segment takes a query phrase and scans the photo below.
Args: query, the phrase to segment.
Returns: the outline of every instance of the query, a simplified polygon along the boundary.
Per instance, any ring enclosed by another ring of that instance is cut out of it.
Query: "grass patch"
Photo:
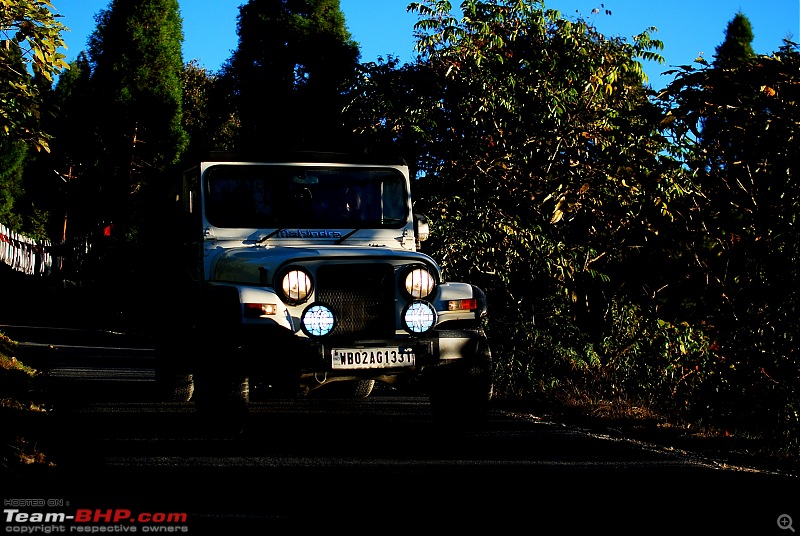
[[[22,467],[34,464],[50,465],[46,455],[40,448],[40,439],[43,419],[47,414],[47,410],[39,400],[40,390],[39,386],[42,376],[40,372],[17,359],[18,344],[0,332],[0,419],[4,424],[0,429],[0,452],[3,472],[13,471]]]

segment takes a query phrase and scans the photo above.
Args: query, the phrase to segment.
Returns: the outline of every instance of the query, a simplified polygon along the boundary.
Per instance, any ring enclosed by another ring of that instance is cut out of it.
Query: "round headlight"
[[[330,333],[335,326],[335,317],[332,311],[328,306],[320,304],[314,304],[307,308],[303,313],[301,317],[302,327],[305,333],[311,336],[320,337],[324,336]]]
[[[307,301],[311,295],[313,288],[311,276],[304,270],[296,268],[292,268],[284,273],[280,280],[280,289],[285,302],[292,305],[296,305]]]
[[[403,322],[406,329],[412,333],[424,333],[430,330],[436,322],[436,312],[434,308],[430,303],[423,301],[415,301],[408,305],[403,312]]]
[[[414,268],[408,272],[405,278],[405,289],[409,296],[415,299],[421,299],[430,295],[434,288],[435,284],[435,280],[432,274],[426,268]]]

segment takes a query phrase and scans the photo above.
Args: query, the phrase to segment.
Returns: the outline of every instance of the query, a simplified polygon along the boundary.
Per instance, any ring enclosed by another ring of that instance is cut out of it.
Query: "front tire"
[[[338,380],[331,381],[317,388],[313,391],[318,397],[330,399],[336,398],[349,399],[364,399],[370,396],[375,386],[375,380]]]
[[[352,383],[352,397],[358,399],[364,399],[368,397],[372,392],[374,388],[375,384],[375,380],[359,380]]]
[[[191,401],[194,393],[194,376],[190,373],[180,373],[172,371],[156,371],[156,382],[159,400],[165,400],[169,402],[187,402]]]
[[[191,400],[194,392],[194,376],[190,371],[188,364],[188,358],[196,353],[197,349],[193,345],[192,332],[187,329],[176,328],[173,332],[162,332],[158,334],[155,345],[156,367],[156,393],[159,400],[170,402],[187,402]]]

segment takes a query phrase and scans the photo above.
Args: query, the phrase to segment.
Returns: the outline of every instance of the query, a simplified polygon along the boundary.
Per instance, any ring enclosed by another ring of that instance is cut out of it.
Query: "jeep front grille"
[[[391,337],[395,331],[395,287],[394,270],[390,264],[340,264],[320,266],[317,272],[317,300],[331,306],[337,316],[337,324],[330,336],[354,336],[372,338]]]

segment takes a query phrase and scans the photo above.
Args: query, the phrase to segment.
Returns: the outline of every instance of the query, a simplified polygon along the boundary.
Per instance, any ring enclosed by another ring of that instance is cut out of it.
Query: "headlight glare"
[[[403,312],[403,323],[406,330],[412,333],[420,334],[429,331],[435,324],[437,317],[436,311],[431,303],[425,301],[419,300],[413,302],[407,306]]]
[[[305,270],[297,268],[292,268],[284,273],[280,280],[280,289],[284,300],[289,304],[296,305],[304,302],[308,300],[312,293],[313,287],[311,276]]]
[[[323,304],[311,304],[303,313],[301,317],[302,329],[307,335],[315,337],[321,337],[330,333],[334,328],[336,323],[333,311],[327,306]]]
[[[432,274],[426,268],[414,268],[407,273],[404,284],[406,292],[414,299],[421,299],[425,298],[431,294],[435,285],[435,280]]]

